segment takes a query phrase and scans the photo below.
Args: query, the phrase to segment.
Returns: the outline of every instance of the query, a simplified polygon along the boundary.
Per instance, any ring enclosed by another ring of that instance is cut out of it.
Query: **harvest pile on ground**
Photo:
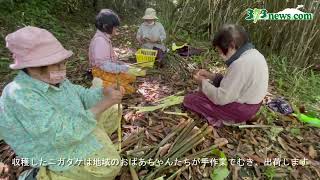
[[[320,145],[318,141],[320,134],[319,129],[305,126],[294,118],[273,113],[274,117],[266,117],[264,112],[271,111],[266,108],[247,125],[232,125],[219,128],[213,128],[207,125],[203,119],[194,114],[186,113],[181,104],[181,96],[195,88],[191,75],[193,69],[199,67],[187,62],[192,62],[190,57],[185,59],[169,54],[169,62],[163,67],[165,71],[158,69],[150,70],[146,77],[137,79],[137,93],[127,97],[123,100],[124,111],[122,125],[123,134],[122,151],[122,157],[128,159],[142,159],[147,162],[141,166],[131,164],[123,169],[120,179],[155,179],[161,177],[165,179],[206,179],[224,177],[229,174],[232,179],[251,179],[255,177],[259,179],[275,178],[296,179],[320,179]],[[91,84],[85,75],[86,61],[71,62],[73,69],[69,75],[73,81],[83,84]],[[134,30],[130,32],[126,26],[120,30],[123,38],[115,44],[130,46],[130,43],[121,42],[134,42]],[[1,144],[0,153],[4,162],[9,164],[15,156],[6,144]],[[174,165],[166,164],[149,164],[148,159],[165,161],[168,159],[172,160]],[[131,55],[128,48],[119,46],[119,50],[125,57]],[[11,167],[10,172],[12,178],[20,173],[21,169]],[[139,109],[139,107],[159,105],[159,99],[162,104],[160,108],[150,109]],[[228,165],[219,165],[214,159],[219,161],[225,157]],[[112,138],[117,144],[117,135],[113,134]],[[271,118],[274,123],[269,123]],[[165,98],[171,95],[171,99]],[[175,160],[181,161],[175,164]],[[177,69],[182,70],[177,73]]]

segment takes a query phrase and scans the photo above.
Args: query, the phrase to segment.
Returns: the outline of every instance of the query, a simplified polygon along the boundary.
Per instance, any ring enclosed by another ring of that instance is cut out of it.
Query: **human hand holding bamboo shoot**
[[[116,104],[118,104],[121,102],[124,92],[124,88],[122,87],[120,87],[120,90],[117,90],[113,87],[108,87],[110,88],[104,88],[103,91],[104,96],[102,100],[101,100],[94,106],[89,110],[96,116],[94,117],[99,117],[99,115],[107,109]]]

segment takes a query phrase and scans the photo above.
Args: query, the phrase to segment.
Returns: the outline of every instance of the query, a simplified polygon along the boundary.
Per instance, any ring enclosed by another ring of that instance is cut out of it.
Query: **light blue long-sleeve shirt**
[[[160,22],[155,22],[155,24],[153,25],[147,25],[146,23],[142,23],[139,28],[136,37],[138,39],[142,39],[147,38],[151,39],[155,38],[160,40],[162,42],[160,43],[145,43],[141,46],[144,48],[151,49],[153,49],[153,47],[156,47],[162,50],[162,51],[166,51],[166,47],[164,46],[163,42],[166,38],[166,34],[165,30],[163,26]]]
[[[33,78],[28,75],[24,72],[20,71],[16,78],[4,88],[3,93],[0,99],[0,134],[4,139],[13,149],[19,157],[28,159],[31,166],[37,167],[41,164],[43,166],[49,166],[49,169],[59,171],[65,170],[69,168],[67,164],[63,165],[59,164],[60,159],[73,159],[73,162],[79,159],[83,159],[102,147],[98,142],[92,132],[96,127],[97,123],[94,116],[89,109],[95,105],[103,96],[102,89],[87,89],[81,86],[72,84],[69,80],[63,81],[58,88]]]

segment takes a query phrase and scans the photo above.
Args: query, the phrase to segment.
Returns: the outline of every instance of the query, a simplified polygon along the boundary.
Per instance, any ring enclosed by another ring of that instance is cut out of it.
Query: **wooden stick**
[[[122,137],[121,122],[122,117],[121,110],[121,103],[118,103],[118,119],[119,123],[118,132],[118,149],[120,153],[121,151],[121,145]],[[120,90],[120,83],[119,74],[118,72],[116,76],[117,84],[117,89]]]
[[[238,125],[240,126],[235,125],[235,126],[241,128],[239,129],[244,128],[271,128],[276,126],[264,125]]]
[[[171,115],[183,116],[188,118],[188,114],[187,113],[183,113],[173,112],[164,111],[163,113]]]

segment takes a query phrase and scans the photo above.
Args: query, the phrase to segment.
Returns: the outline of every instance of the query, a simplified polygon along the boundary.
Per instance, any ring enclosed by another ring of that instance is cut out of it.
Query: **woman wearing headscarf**
[[[11,147],[19,158],[24,159],[27,164],[35,169],[40,168],[37,179],[73,179],[77,180],[98,179],[114,179],[120,170],[120,165],[106,166],[99,166],[93,165],[93,159],[113,159],[120,162],[120,157],[109,137],[118,127],[116,115],[117,109],[112,108],[121,101],[124,89],[117,90],[113,87],[107,88],[94,88],[88,89],[70,82],[66,77],[66,61],[73,53],[65,49],[53,35],[46,30],[35,27],[28,26],[9,34],[6,38],[7,47],[13,55],[14,63],[10,65],[11,69],[18,70],[18,75],[4,89],[0,101],[0,135]],[[105,113],[110,117],[100,116]]]

